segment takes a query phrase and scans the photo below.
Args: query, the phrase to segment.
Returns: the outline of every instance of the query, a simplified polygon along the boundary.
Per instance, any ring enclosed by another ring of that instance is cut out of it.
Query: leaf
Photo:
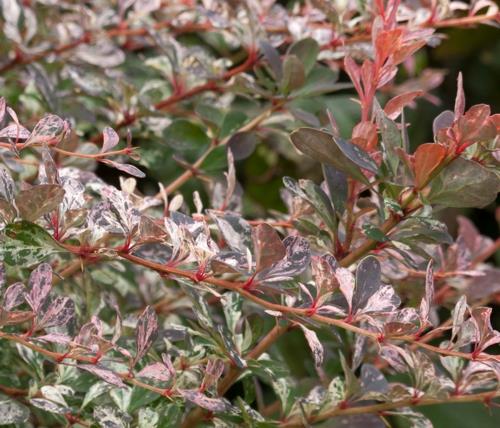
[[[119,136],[115,131],[115,130],[109,127],[105,127],[103,131],[103,143],[100,153],[104,153],[108,152],[119,143]]]
[[[221,302],[223,307],[224,314],[229,331],[234,335],[236,334],[237,325],[242,316],[241,309],[242,309],[243,299],[241,295],[235,292],[225,292],[221,298]]]
[[[322,164],[323,174],[330,198],[332,200],[335,211],[340,215],[342,215],[345,209],[345,205],[347,200],[348,189],[347,178],[345,174],[339,170],[330,165]]]
[[[49,412],[63,415],[71,411],[67,406],[62,406],[49,400],[41,398],[35,398],[29,400],[30,404],[43,410]]]
[[[3,298],[3,308],[7,311],[11,310],[23,303],[24,299],[24,295],[25,287],[21,282],[19,282],[9,286],[5,291]]]
[[[312,330],[307,328],[304,325],[300,324],[299,325],[302,330],[310,348],[312,352],[314,361],[316,367],[320,367],[323,363],[324,357],[324,350],[323,346],[319,340],[316,333]]]
[[[287,55],[284,60],[283,65],[283,77],[281,81],[281,90],[284,94],[288,94],[293,91],[302,87],[305,82],[305,72],[304,67],[301,61],[294,55]]]
[[[122,388],[126,387],[122,380],[117,374],[110,370],[98,365],[86,365],[80,364],[76,366],[82,370],[84,370],[98,377],[108,383],[117,387]]]
[[[422,96],[424,92],[421,90],[416,90],[396,96],[387,102],[384,108],[384,112],[389,119],[394,120],[400,115],[404,107],[409,104],[412,103],[415,98]]]
[[[237,132],[232,135],[229,140],[227,144],[228,148],[233,154],[235,161],[243,160],[250,156],[254,151],[256,146],[260,139],[260,137],[256,133],[252,132]]]
[[[286,251],[284,246],[279,236],[275,230],[265,222],[252,229],[252,236],[254,248],[254,257],[256,265],[256,272],[260,272],[261,270],[269,268],[276,263],[285,257]]]
[[[109,391],[113,387],[109,383],[105,382],[99,382],[92,384],[85,394],[81,407],[83,409],[91,402],[98,397],[105,393]]]
[[[420,308],[420,316],[422,324],[426,324],[429,323],[429,317],[430,309],[434,299],[434,281],[433,262],[432,258],[427,265],[425,280],[425,294],[421,301]]]
[[[0,197],[4,199],[8,202],[12,202],[14,199],[15,184],[10,174],[7,169],[0,165]]]
[[[32,222],[36,220],[40,217],[51,212],[59,207],[64,198],[65,192],[61,186],[54,184],[44,184],[40,185],[34,186],[29,189],[20,191],[16,197],[16,205],[19,211],[20,216],[25,220]]]
[[[134,361],[137,362],[144,356],[152,345],[156,337],[158,329],[158,322],[156,312],[151,306],[147,306],[139,317],[136,329],[136,355]]]
[[[429,202],[449,207],[467,208],[468,207],[483,207],[493,202],[500,190],[500,178],[494,173],[476,162],[459,157],[449,164],[431,183],[431,190],[428,196]]]
[[[395,233],[391,234],[391,239],[394,240],[403,242],[409,245],[415,244],[419,241],[423,243],[442,243],[453,244],[453,239],[449,234],[445,224],[435,219],[426,217],[422,217],[412,217],[402,222],[399,228]]]
[[[376,173],[378,169],[376,164],[371,159],[369,155],[353,144],[339,138],[336,139],[328,133],[311,128],[300,128],[289,135],[295,147],[308,156],[319,162],[331,164],[337,169],[362,182],[368,184],[368,181],[360,169],[361,167],[370,171]]]
[[[209,398],[204,394],[196,390],[180,390],[181,395],[187,400],[198,406],[210,411],[215,412],[225,412],[231,409],[232,407],[226,399],[222,398]]]
[[[335,277],[339,284],[339,288],[341,292],[344,296],[348,304],[349,312],[351,312],[352,308],[353,297],[355,285],[355,278],[349,270],[342,267],[338,267],[335,272]]]
[[[384,161],[392,175],[397,175],[399,162],[399,158],[396,152],[403,147],[403,143],[402,134],[394,120],[390,119],[375,100],[374,105],[374,110],[376,117],[377,125],[380,131],[381,137],[381,144],[383,149]]]
[[[18,265],[26,267],[32,266],[41,262],[49,256],[56,253],[67,252],[64,248],[60,247],[46,231],[38,225],[25,221],[8,224],[5,229],[6,237],[0,247],[0,260],[4,260],[4,262],[11,266]]]
[[[445,158],[447,153],[446,148],[439,144],[435,143],[425,143],[418,147],[415,153],[415,184],[418,189],[420,189],[426,185],[432,174],[441,164]]]
[[[289,48],[287,52],[288,55],[293,55],[300,59],[305,73],[307,76],[313,68],[316,62],[317,57],[320,51],[319,44],[312,38],[304,38],[293,43]]]
[[[66,122],[58,116],[50,114],[43,117],[35,126],[30,136],[24,144],[23,148],[33,144],[48,143],[55,138],[60,136],[66,128]]]
[[[355,282],[355,286],[352,303],[353,309],[362,309],[366,307],[369,300],[377,291],[380,287],[381,283],[381,269],[380,264],[377,258],[373,256],[368,256],[361,260],[356,269]]]
[[[156,428],[160,421],[160,417],[159,413],[147,407],[139,408],[138,419],[138,428]]]
[[[20,403],[0,393],[0,425],[21,424],[27,421],[30,415],[30,412],[28,408]]]
[[[73,301],[68,297],[59,296],[53,301],[52,301],[49,307],[43,315],[38,325],[45,328],[49,327],[65,325],[75,316],[75,306]]]
[[[259,45],[264,57],[270,66],[276,80],[279,81],[282,79],[283,72],[283,68],[280,56],[278,51],[270,44],[266,41],[262,40]]]
[[[158,381],[166,382],[170,380],[171,376],[170,372],[164,364],[160,362],[156,362],[145,367],[136,375],[139,377],[143,377],[151,379]]]
[[[491,321],[492,308],[488,307],[477,307],[472,309],[471,313],[471,317],[476,327],[477,335],[475,342],[476,342],[478,351],[482,351],[491,346],[500,343],[500,333],[492,328]]]
[[[164,130],[163,135],[166,144],[172,148],[175,152],[188,162],[193,162],[209,147],[211,140],[207,135],[203,127],[184,119],[179,119],[174,121]]]
[[[129,415],[113,407],[109,406],[96,406],[93,411],[93,417],[98,424],[102,428],[129,428],[129,424],[132,419]]]
[[[100,162],[110,166],[128,174],[138,178],[143,178],[146,176],[145,173],[133,165],[125,163],[121,163],[117,162],[107,159],[101,159]]]
[[[52,269],[50,265],[46,263],[42,263],[30,275],[29,283],[30,291],[25,296],[27,302],[30,306],[35,314],[37,314],[39,310],[49,295],[52,285]]]
[[[256,275],[256,279],[268,282],[272,282],[288,280],[300,274],[306,270],[310,263],[311,252],[309,244],[307,240],[301,237],[295,236],[289,236],[283,241],[286,251],[286,256],[281,260],[268,269],[264,269]]]
[[[436,117],[433,122],[433,133],[435,141],[438,134],[438,133],[441,129],[445,129],[451,127],[453,124],[454,119],[454,115],[452,111],[448,110],[445,110]]]
[[[463,87],[463,79],[462,74],[463,73],[459,72],[457,80],[457,92],[455,101],[454,112],[454,120],[458,120],[463,114],[464,116],[465,108],[465,97]]]

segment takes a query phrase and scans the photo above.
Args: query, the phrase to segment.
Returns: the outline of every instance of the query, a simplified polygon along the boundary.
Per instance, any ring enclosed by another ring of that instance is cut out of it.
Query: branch
[[[440,399],[432,398],[424,398],[416,400],[414,398],[384,403],[344,408],[338,407],[315,416],[308,418],[307,423],[314,423],[321,422],[336,416],[342,416],[372,413],[380,413],[398,409],[403,407],[416,406],[421,406],[456,403],[481,402],[489,403],[494,398],[500,397],[500,391],[492,391],[474,394],[464,395],[455,395]],[[295,417],[280,424],[280,428],[290,428],[303,427],[308,425],[299,420],[299,417]]]

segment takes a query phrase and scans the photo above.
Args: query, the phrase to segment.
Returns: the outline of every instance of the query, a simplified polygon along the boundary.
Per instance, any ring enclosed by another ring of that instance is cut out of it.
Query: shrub
[[[485,263],[500,244],[480,234],[469,220],[461,216],[455,241],[436,214],[442,208],[485,207],[494,201],[500,188],[498,147],[500,120],[486,104],[467,106],[459,74],[454,111],[444,110],[432,123],[434,142],[410,141],[404,112],[419,98],[435,101],[429,92],[443,80],[441,71],[414,68],[414,53],[441,40],[438,29],[499,21],[494,2],[374,2],[184,2],[136,1],[63,2],[2,0],[0,122],[0,217],[1,223],[0,318],[0,425],[33,426],[170,427],[217,426],[296,427],[321,423],[377,426],[398,417],[415,427],[431,426],[417,406],[445,403],[483,402],[490,405],[499,394],[500,358],[491,349],[500,342],[500,334],[491,327],[492,308],[487,306],[498,294],[498,269]],[[284,176],[281,190],[266,184],[266,174],[281,175],[284,167],[303,178]],[[238,184],[236,172],[249,167],[255,183]],[[269,210],[268,198],[283,197],[283,210]],[[276,170],[266,168],[266,158],[281,158]]]

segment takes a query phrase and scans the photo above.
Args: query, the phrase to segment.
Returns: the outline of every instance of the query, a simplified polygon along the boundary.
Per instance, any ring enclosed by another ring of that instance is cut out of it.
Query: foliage
[[[498,269],[485,263],[500,245],[479,233],[470,221],[461,216],[455,240],[436,214],[443,208],[487,207],[500,191],[499,118],[486,104],[467,106],[460,74],[454,110],[445,110],[432,122],[433,142],[410,142],[405,112],[419,97],[434,101],[430,92],[440,82],[440,72],[428,69],[415,76],[411,68],[418,50],[440,44],[440,28],[499,22],[494,2],[417,1],[163,2],[157,0],[69,2],[2,0],[0,51],[0,307],[0,425],[21,426],[182,427],[207,426],[289,427],[314,425],[384,426],[401,419],[414,428],[432,426],[417,406],[472,402],[492,403],[500,394],[500,358],[493,350],[500,342],[500,333],[491,326],[492,302],[499,293]],[[280,156],[301,173],[308,164],[318,171],[307,178],[283,177],[281,189],[261,188],[258,198],[280,194],[284,210],[265,210],[265,205],[247,196],[236,175],[252,160]],[[339,117],[359,109],[358,118],[348,130]]]

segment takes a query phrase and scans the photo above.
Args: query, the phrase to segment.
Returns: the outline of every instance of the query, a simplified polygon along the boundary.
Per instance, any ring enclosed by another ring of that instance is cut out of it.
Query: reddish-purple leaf
[[[42,305],[45,301],[51,289],[52,283],[52,269],[50,265],[46,263],[42,263],[31,273],[29,281],[30,292],[24,295],[27,302],[35,313],[37,313]]]
[[[137,324],[136,335],[136,353],[135,362],[139,361],[146,353],[153,343],[156,337],[158,329],[158,324],[156,312],[151,306],[147,306],[143,312],[139,317]]]
[[[121,379],[117,374],[110,370],[97,365],[77,365],[78,368],[89,372],[100,378],[108,383],[118,387],[123,388],[126,386]]]
[[[256,272],[260,272],[262,270],[270,267],[285,257],[286,251],[284,246],[277,232],[269,224],[264,223],[259,225],[252,230],[252,236],[254,247],[254,256],[256,264]]]
[[[388,101],[385,106],[384,109],[385,114],[392,120],[395,120],[401,113],[404,107],[412,103],[415,98],[422,96],[424,92],[421,90],[417,90],[402,94],[397,96]]]
[[[311,349],[316,367],[320,367],[322,365],[324,358],[324,350],[323,346],[319,340],[316,333],[314,331],[307,328],[304,325],[300,324],[299,325],[302,330],[310,348]]]
[[[119,135],[110,127],[105,127],[103,131],[103,144],[101,149],[101,153],[105,153],[109,151],[119,143]]]
[[[64,189],[60,186],[55,184],[41,184],[19,192],[15,199],[20,216],[24,219],[32,222],[44,215],[56,209],[63,200],[65,193]]]
[[[419,189],[426,185],[435,170],[439,167],[446,156],[447,152],[446,148],[437,143],[425,143],[418,147],[415,153],[415,163],[414,167],[415,177],[415,186]]]

